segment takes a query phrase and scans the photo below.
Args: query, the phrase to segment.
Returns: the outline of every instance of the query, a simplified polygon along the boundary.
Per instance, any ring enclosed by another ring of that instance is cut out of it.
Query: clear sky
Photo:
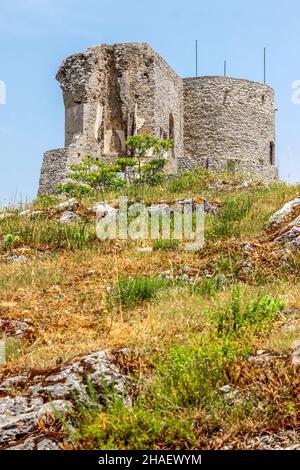
[[[37,190],[40,166],[43,152],[50,149],[64,147],[64,110],[60,88],[55,79],[56,72],[63,59],[69,55],[100,43],[135,42],[149,42],[181,76],[193,76],[195,72],[194,45],[195,38],[199,40],[199,75],[218,75],[223,73],[223,61],[227,58],[229,76],[263,81],[263,48],[267,46],[268,56],[267,82],[277,91],[277,152],[281,177],[290,181],[300,181],[300,106],[292,103],[292,83],[300,78],[300,2],[296,0],[277,1],[273,0],[154,0],[150,1],[138,0],[0,0],[0,101],[3,100],[3,81],[6,88],[6,104],[0,104],[0,200],[6,197],[13,201],[18,193],[24,198],[34,196]]]

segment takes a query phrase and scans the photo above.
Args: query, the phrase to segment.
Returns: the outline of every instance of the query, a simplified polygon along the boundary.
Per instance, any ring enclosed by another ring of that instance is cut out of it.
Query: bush
[[[3,239],[5,248],[11,248],[16,246],[20,244],[22,240],[21,241],[21,237],[17,234],[11,233],[9,233],[5,235]]]
[[[167,186],[168,191],[172,193],[178,193],[187,191],[192,192],[197,192],[201,191],[206,188],[207,188],[208,184],[215,180],[217,176],[212,174],[211,172],[200,169],[192,169],[194,170],[184,172],[180,175],[178,175],[171,180]]]
[[[121,305],[126,308],[132,308],[154,298],[160,290],[171,287],[174,284],[169,280],[163,278],[140,276],[142,277],[131,278],[125,277],[119,280],[113,291],[113,301],[114,305]]]
[[[106,191],[116,190],[122,187],[124,183],[118,174],[119,168],[117,165],[107,164],[97,159],[89,157],[84,157],[81,162],[82,163],[70,165],[71,174],[66,175],[73,181],[59,185],[58,192],[67,194],[73,197],[77,197],[99,193],[102,194]]]
[[[69,182],[67,183],[63,183],[58,185],[57,189],[57,193],[80,199],[83,198],[87,196],[92,196],[96,195],[96,192],[91,188],[86,185],[85,185],[78,183],[73,182]]]
[[[224,206],[218,215],[211,219],[211,226],[208,230],[207,237],[213,239],[228,238],[234,236],[239,237],[241,234],[241,222],[249,213],[256,199],[255,194],[245,194],[241,193],[236,195],[227,197]]]
[[[39,196],[33,201],[33,207],[36,208],[43,210],[58,204],[59,200],[57,196],[53,195],[44,194]]]
[[[243,308],[239,289],[238,287],[233,289],[230,305],[220,311],[217,321],[218,325],[218,332],[219,336],[223,336],[241,334],[241,330],[249,326],[255,334],[270,325],[280,311],[284,308],[284,304],[279,300],[267,295],[260,295]]]

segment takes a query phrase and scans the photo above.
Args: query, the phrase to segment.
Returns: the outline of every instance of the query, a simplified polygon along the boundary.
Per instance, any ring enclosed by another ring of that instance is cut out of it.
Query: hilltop
[[[0,368],[1,448],[44,449],[257,449],[299,448],[300,288],[300,185],[292,186],[277,182],[270,184],[236,179],[193,171],[144,189],[143,200],[148,205],[164,206],[200,197],[205,207],[205,246],[198,252],[184,251],[180,241],[100,241],[96,235],[96,211],[99,205],[106,210],[118,210],[118,192],[109,192],[102,198],[64,198],[56,196],[40,196],[30,205],[3,210],[0,216],[0,331],[6,347],[6,361]],[[48,403],[51,396],[55,406]]]

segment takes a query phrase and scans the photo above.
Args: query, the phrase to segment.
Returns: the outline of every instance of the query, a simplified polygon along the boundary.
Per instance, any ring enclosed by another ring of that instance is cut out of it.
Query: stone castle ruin
[[[63,91],[65,110],[65,148],[45,152],[41,172],[39,193],[53,193],[57,185],[65,180],[70,164],[80,162],[83,156],[92,156],[108,162],[125,153],[125,142],[128,136],[143,133],[151,134],[164,139],[169,138],[174,140],[174,150],[168,154],[167,172],[173,174],[186,169],[201,168],[218,172],[240,173],[268,180],[277,179],[277,169],[275,163],[275,117],[274,90],[268,86],[248,80],[223,77],[180,78],[160,56],[147,43],[131,43],[127,44],[101,45],[67,58],[58,71],[57,78]]]

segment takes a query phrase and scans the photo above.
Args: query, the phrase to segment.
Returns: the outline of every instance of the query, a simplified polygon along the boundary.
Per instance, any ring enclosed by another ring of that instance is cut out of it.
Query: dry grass
[[[246,194],[214,191],[208,187],[200,194],[211,200],[220,200],[224,208],[229,203],[235,212],[227,219],[226,211],[219,216],[207,218],[207,233],[213,234],[214,230],[223,236],[222,240],[211,237],[203,250],[198,253],[188,253],[179,249],[161,250],[143,254],[137,252],[137,244],[117,242],[100,243],[92,238],[79,249],[69,243],[53,218],[50,223],[54,239],[48,238],[47,220],[7,220],[0,224],[0,239],[5,233],[21,232],[21,241],[5,250],[1,246],[0,273],[0,314],[2,318],[30,321],[34,327],[35,335],[33,343],[17,342],[7,338],[10,349],[5,370],[28,368],[42,369],[62,363],[79,355],[106,348],[115,350],[126,347],[129,355],[133,355],[131,370],[129,364],[123,366],[141,377],[150,374],[150,382],[156,375],[154,365],[167,359],[172,346],[190,350],[205,344],[212,344],[216,330],[216,316],[231,301],[233,285],[240,285],[243,307],[262,292],[283,300],[290,313],[280,314],[269,329],[260,332],[244,329],[245,338],[233,347],[271,350],[288,354],[293,342],[300,338],[300,284],[298,278],[299,270],[293,265],[290,270],[283,271],[281,263],[270,249],[268,236],[264,231],[264,225],[269,216],[285,202],[299,194],[299,187],[280,186],[272,189],[249,190]],[[295,418],[299,384],[292,369],[286,363],[271,365],[266,385],[265,372],[246,361],[236,363],[239,371],[231,367],[227,372],[227,380],[252,397],[248,407],[224,407],[224,400],[213,402],[210,409],[198,405],[188,410],[180,406],[176,412],[182,418],[182,435],[172,435],[172,446],[220,448],[229,440],[237,447],[245,445],[247,435],[272,427],[276,428]],[[228,281],[224,288],[205,294],[194,291],[187,285],[177,285],[158,292],[154,299],[128,309],[111,307],[108,293],[122,277],[155,276],[169,270],[175,275],[186,266],[195,278],[203,279],[207,276],[225,275]],[[153,202],[163,199],[170,201],[180,197],[192,196],[201,188],[196,186],[176,192],[176,184],[172,193],[167,187],[146,190],[146,201]],[[256,245],[256,253],[249,255],[254,265],[253,273],[249,277],[240,275],[240,266],[243,261],[242,245],[245,241]],[[24,264],[6,262],[7,255],[17,253],[28,258]],[[124,426],[144,418],[137,409],[137,415],[124,415]],[[167,437],[154,439],[156,447],[167,448]],[[188,432],[197,437],[196,445],[185,433],[190,420],[194,424]],[[80,209],[82,216],[90,217],[86,208],[92,201],[86,201]],[[120,436],[123,431],[118,414],[112,428],[120,424]],[[281,390],[283,383],[288,393],[284,397]],[[111,417],[101,415],[101,419],[108,423]],[[224,432],[222,436],[215,429],[221,426]],[[242,200],[246,207],[241,212],[239,205]],[[166,426],[172,429],[173,424],[166,420]],[[141,358],[137,365],[133,363],[137,357]],[[262,409],[256,406],[263,402]],[[109,195],[114,201],[116,195]],[[217,337],[216,348],[220,346]],[[279,410],[281,403],[284,411]]]

